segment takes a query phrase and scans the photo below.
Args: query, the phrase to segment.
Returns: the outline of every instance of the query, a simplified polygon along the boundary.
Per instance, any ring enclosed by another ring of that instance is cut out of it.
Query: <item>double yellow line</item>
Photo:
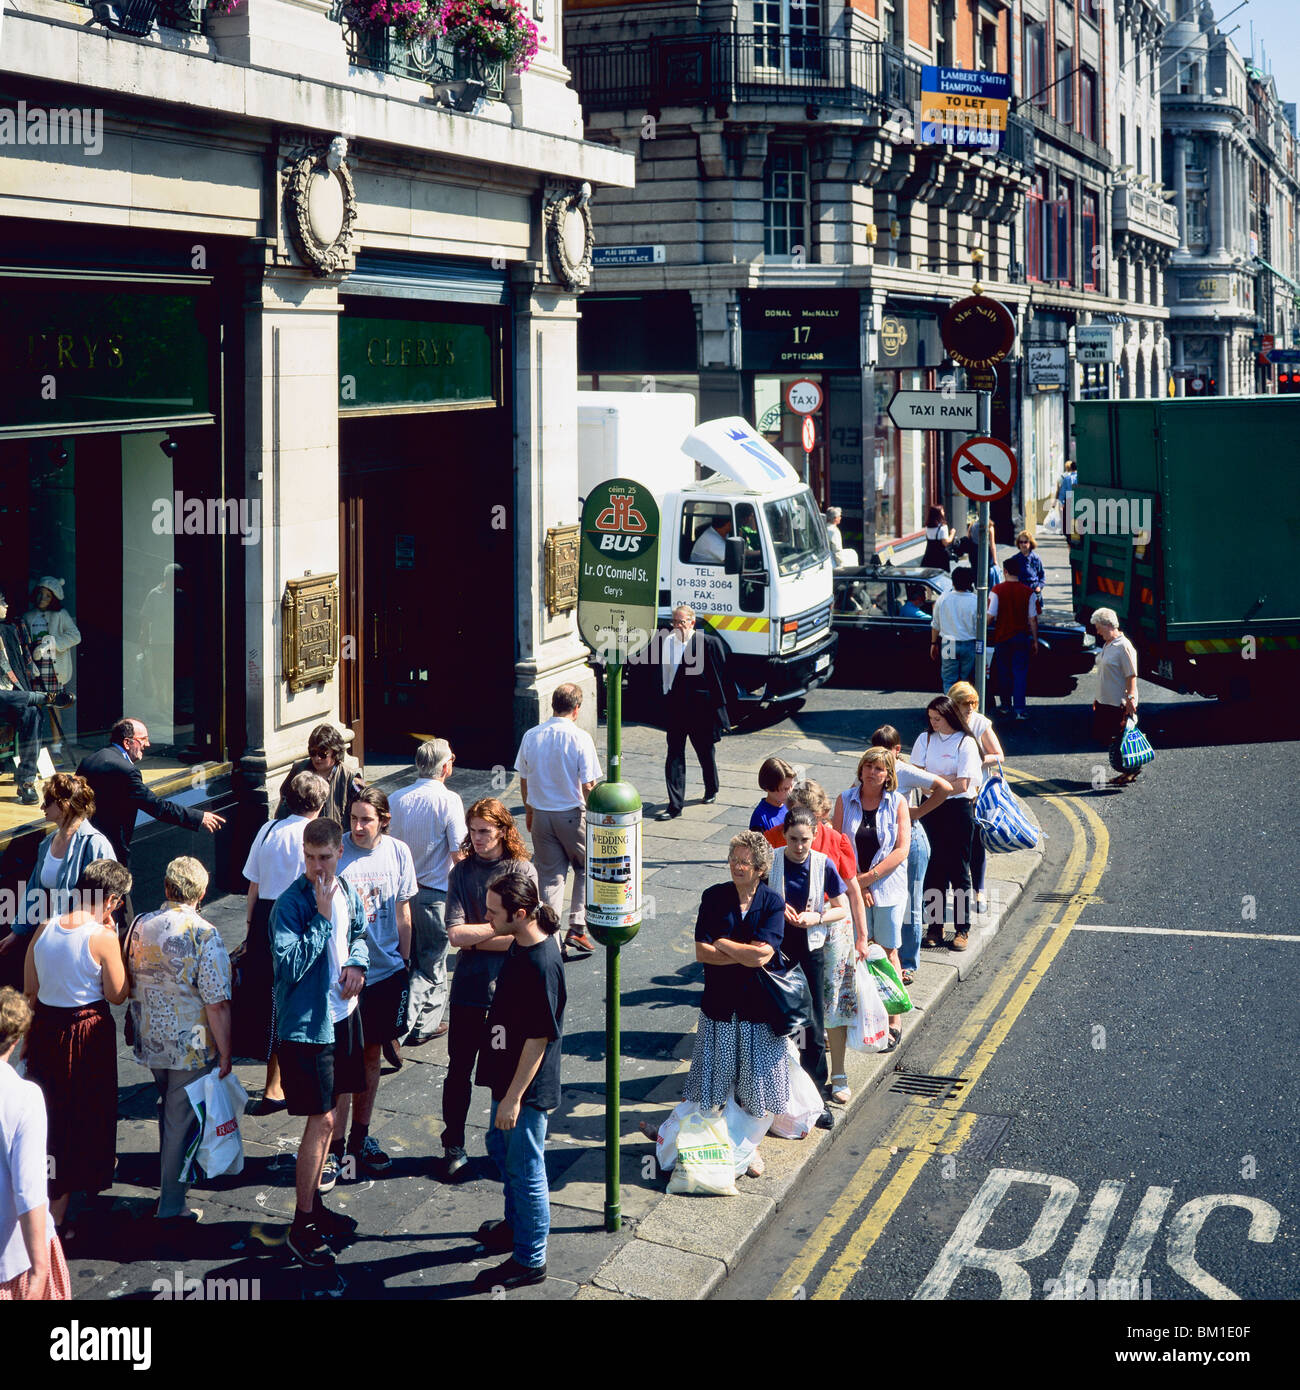
[[[1038,798],[1057,809],[1072,829],[1072,846],[1055,891],[1071,896],[1060,914],[1030,928],[1003,969],[1000,977],[964,1022],[935,1066],[935,1075],[965,1075],[969,1080],[961,1095],[936,1103],[918,1099],[907,1105],[870,1153],[769,1295],[770,1299],[810,1298],[830,1301],[841,1298],[932,1155],[955,1153],[968,1138],[978,1117],[964,1110],[972,1092],[1057,955],[1101,879],[1107,860],[1109,838],[1101,818],[1087,802],[1044,790]],[[830,1268],[810,1291],[809,1285],[830,1248],[889,1173],[899,1154],[905,1154]],[[1051,788],[1051,781],[1007,769],[1018,781]],[[971,1058],[963,1074],[957,1071],[968,1054]],[[1094,843],[1088,853],[1089,830]]]

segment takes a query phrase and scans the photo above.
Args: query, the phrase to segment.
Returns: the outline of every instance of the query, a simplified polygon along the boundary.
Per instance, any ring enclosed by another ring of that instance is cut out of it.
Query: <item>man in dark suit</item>
[[[96,809],[90,822],[109,839],[119,863],[129,864],[129,847],[138,811],[160,820],[196,831],[200,829],[213,833],[225,823],[224,818],[212,812],[203,812],[158,798],[145,784],[137,767],[150,743],[147,727],[139,720],[124,718],[113,725],[108,746],[82,760],[76,772],[89,782],[95,797]]]
[[[706,805],[715,801],[719,786],[714,747],[728,723],[724,678],[725,650],[713,633],[695,629],[695,614],[689,606],[681,605],[673,611],[671,634],[657,639],[666,705],[667,751],[665,770],[669,805],[655,817],[663,822],[681,815],[685,797],[685,748],[688,737],[700,764],[703,775]]]

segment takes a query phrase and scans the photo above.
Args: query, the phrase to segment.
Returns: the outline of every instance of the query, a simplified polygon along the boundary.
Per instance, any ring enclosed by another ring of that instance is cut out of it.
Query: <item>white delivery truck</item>
[[[812,494],[785,459],[742,418],[733,417],[694,424],[694,398],[676,393],[578,392],[579,489],[583,498],[598,481],[627,476],[652,490],[660,509],[659,625],[668,628],[674,605],[688,603],[726,646],[733,723],[749,704],[794,699],[829,680],[837,639],[830,625],[833,594],[832,559],[822,516]]]

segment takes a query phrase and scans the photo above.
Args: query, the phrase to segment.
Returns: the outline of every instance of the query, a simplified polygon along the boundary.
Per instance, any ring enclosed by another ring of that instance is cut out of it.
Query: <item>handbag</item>
[[[1113,769],[1118,772],[1133,771],[1154,760],[1155,752],[1143,732],[1139,729],[1136,716],[1132,716],[1127,720],[1123,730],[1113,740],[1109,752],[1109,760]]]
[[[999,762],[997,772],[989,776],[978,795],[974,809],[976,822],[986,849],[993,853],[1036,848],[1040,839],[1040,830],[1027,816],[1007,784]]]
[[[812,1000],[810,988],[801,966],[788,964],[785,956],[778,949],[772,963],[758,968],[755,973],[762,1000],[761,1019],[777,1037],[787,1037],[801,1030],[813,1027]],[[772,969],[771,964],[780,962],[784,969]]]
[[[123,1021],[123,1041],[126,1046],[133,1047],[136,1039],[134,1012],[131,1006],[131,997],[134,993],[134,981],[131,974],[129,953],[132,937],[142,916],[138,915],[133,918],[128,928],[122,944],[122,960],[127,983],[127,1005]]]

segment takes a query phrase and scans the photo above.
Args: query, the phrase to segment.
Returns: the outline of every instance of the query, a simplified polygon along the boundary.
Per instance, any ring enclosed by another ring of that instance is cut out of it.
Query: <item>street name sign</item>
[[[627,479],[612,479],[595,485],[586,500],[582,512],[578,596],[578,625],[581,638],[605,664],[626,665],[629,658],[646,647],[656,631],[658,611],[658,576],[659,511],[653,496],[645,486]]]
[[[593,267],[663,264],[666,258],[664,245],[645,245],[641,246],[598,246],[593,249]]]
[[[941,391],[898,391],[888,404],[888,412],[895,425],[902,429],[950,430],[973,431],[977,428],[978,397],[976,392],[945,393]]]
[[[1009,494],[1014,485],[1018,472],[1018,463],[1015,455],[1008,445],[990,436],[974,436],[959,446],[952,455],[951,468],[953,482],[964,495],[977,502],[991,502]]]
[[[1269,360],[1274,363],[1291,363],[1300,362],[1300,349],[1275,349],[1267,353]]]

